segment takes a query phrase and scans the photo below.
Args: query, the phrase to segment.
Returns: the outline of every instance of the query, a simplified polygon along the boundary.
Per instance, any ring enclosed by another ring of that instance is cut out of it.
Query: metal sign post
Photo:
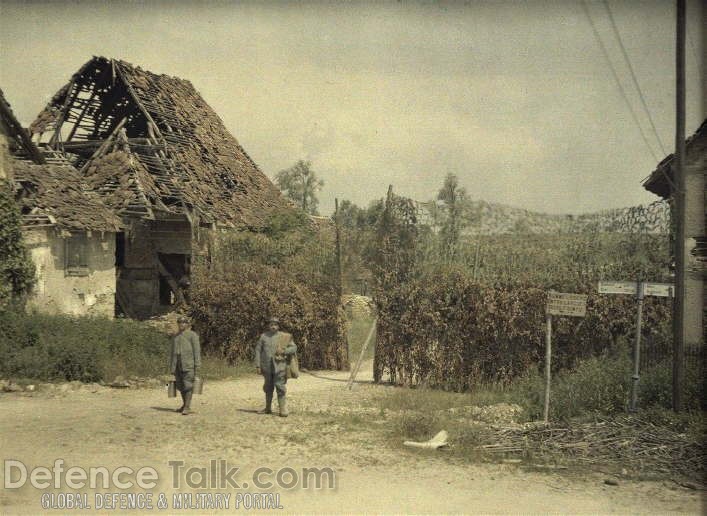
[[[551,384],[551,345],[552,323],[552,315],[548,312],[546,315],[546,345],[545,368],[545,379],[546,383],[545,388],[544,411],[544,422],[547,423],[549,419],[550,390]]]
[[[642,329],[642,309],[645,296],[670,297],[674,297],[674,285],[665,283],[637,282],[627,282],[623,281],[617,282],[600,281],[598,287],[599,294],[620,294],[635,295],[637,302],[636,329],[636,334],[634,342],[633,359],[632,389],[629,410],[634,412],[637,407],[637,394],[640,375],[641,333]]]
[[[552,315],[562,316],[583,317],[586,315],[586,311],[587,295],[580,294],[562,293],[549,291],[546,309],[546,345],[545,368],[545,379],[544,422],[548,424],[549,418],[549,413],[551,382],[551,345],[552,323]]]
[[[637,404],[637,391],[638,387],[640,364],[641,331],[642,321],[642,310],[644,295],[644,283],[639,283],[637,290],[637,305],[636,328],[636,332],[634,348],[634,369],[632,377],[632,389],[630,407],[630,411],[635,411]]]

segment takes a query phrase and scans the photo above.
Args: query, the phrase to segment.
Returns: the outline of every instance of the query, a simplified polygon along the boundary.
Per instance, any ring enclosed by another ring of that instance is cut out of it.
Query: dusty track
[[[256,467],[331,467],[337,472],[336,490],[278,490],[285,512],[372,513],[387,512],[444,513],[634,513],[701,512],[700,492],[688,491],[668,483],[622,481],[619,486],[603,485],[603,475],[573,476],[524,472],[511,465],[474,465],[452,464],[441,452],[412,451],[391,446],[376,429],[376,414],[365,411],[367,399],[387,388],[360,382],[352,391],[345,390],[346,373],[329,372],[307,375],[289,383],[292,415],[287,419],[253,413],[261,404],[260,378],[254,376],[236,380],[208,383],[204,395],[196,399],[196,415],[184,417],[171,411],[178,405],[162,389],[79,391],[52,397],[44,394],[0,394],[0,443],[3,459],[19,459],[29,466],[51,466],[56,458],[64,458],[67,466],[154,467],[160,472],[160,483],[155,490],[172,494],[169,460],[184,460],[187,466],[208,467],[210,459],[223,459],[241,468],[236,480],[247,483]],[[40,491],[24,488],[3,491],[0,500],[1,513],[40,513]],[[374,423],[358,424],[349,414],[362,414]],[[210,492],[229,492],[236,496],[233,490],[218,489]],[[95,492],[88,490],[90,503]]]

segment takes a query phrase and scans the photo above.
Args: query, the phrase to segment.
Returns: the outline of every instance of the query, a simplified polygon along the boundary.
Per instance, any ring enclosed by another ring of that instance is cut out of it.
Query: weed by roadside
[[[74,317],[62,315],[34,314],[8,310],[0,312],[0,376],[27,381],[56,381],[109,382],[118,377],[154,377],[167,374],[168,363],[169,337],[144,323],[131,320],[110,319],[97,317]],[[246,365],[232,366],[219,357],[204,356],[201,374],[206,378],[212,379],[238,376],[244,373]]]

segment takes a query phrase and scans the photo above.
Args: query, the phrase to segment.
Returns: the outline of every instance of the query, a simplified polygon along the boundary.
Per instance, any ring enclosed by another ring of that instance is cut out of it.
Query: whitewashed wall
[[[115,233],[103,233],[93,232],[87,240],[88,276],[70,276],[65,273],[65,254],[66,250],[65,239],[60,237],[54,228],[38,228],[24,231],[25,242],[36,268],[37,279],[33,294],[28,303],[28,308],[51,313],[61,313],[75,315],[99,315],[114,317],[116,279],[115,264]]]

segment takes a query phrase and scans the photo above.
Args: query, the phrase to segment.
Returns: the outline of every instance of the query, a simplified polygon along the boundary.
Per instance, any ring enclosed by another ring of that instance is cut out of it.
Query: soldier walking
[[[170,371],[175,377],[177,390],[179,390],[183,401],[182,406],[176,410],[184,415],[192,414],[190,407],[193,391],[193,386],[196,375],[196,371],[201,365],[200,344],[198,335],[190,329],[190,320],[185,316],[179,316],[178,321],[179,332],[173,339],[170,354]]]
[[[286,418],[288,414],[286,399],[287,364],[298,351],[291,334],[279,331],[279,320],[273,317],[269,319],[268,329],[259,337],[255,351],[255,366],[258,373],[264,375],[265,408],[258,413],[271,414],[272,408],[273,392],[277,391],[279,415]]]

